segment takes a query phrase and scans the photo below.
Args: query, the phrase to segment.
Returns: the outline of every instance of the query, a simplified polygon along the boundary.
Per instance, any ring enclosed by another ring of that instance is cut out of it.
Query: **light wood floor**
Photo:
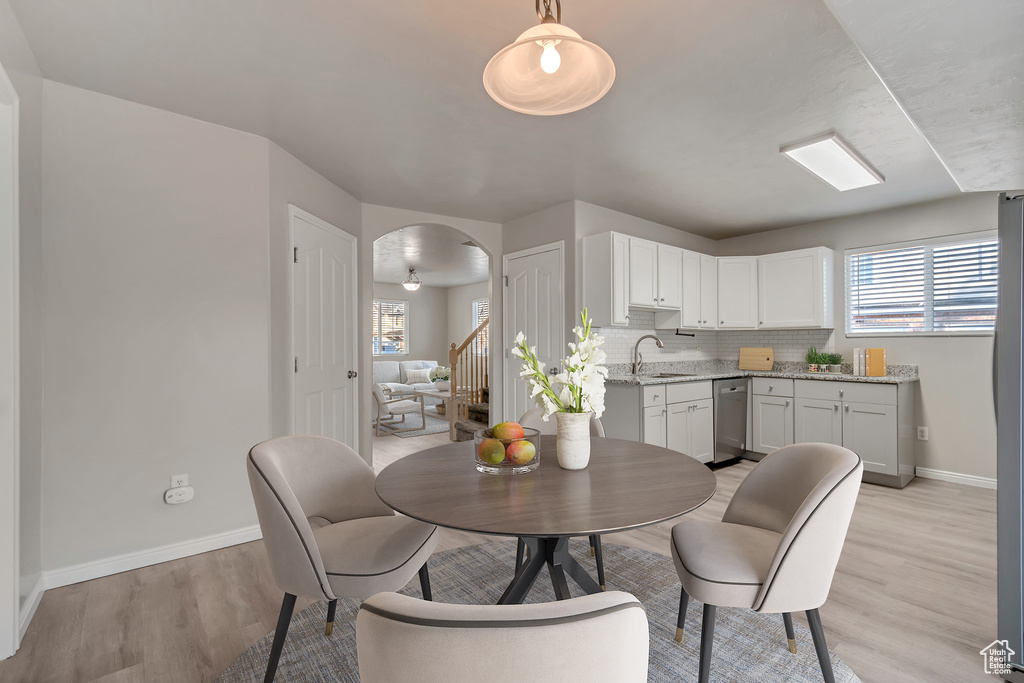
[[[995,638],[996,598],[995,492],[942,482],[917,479],[902,491],[864,484],[828,602],[820,610],[829,644],[865,682],[918,681],[960,683],[987,681],[978,651]],[[60,682],[211,681],[250,645],[275,627],[282,593],[274,586],[261,542],[254,542],[46,592],[17,655],[0,663],[0,682]],[[403,439],[388,435],[375,439],[375,469],[380,469],[405,454],[448,441],[445,434]],[[719,490],[711,501],[691,516],[716,520],[753,463],[743,462],[717,471]],[[671,522],[604,538],[608,542],[634,546],[667,555]],[[440,550],[489,541],[485,537],[445,530],[439,545]]]

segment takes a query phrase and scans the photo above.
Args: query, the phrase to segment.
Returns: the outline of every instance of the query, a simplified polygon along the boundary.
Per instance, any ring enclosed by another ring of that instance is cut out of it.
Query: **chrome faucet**
[[[652,334],[642,336],[638,339],[634,347],[633,360],[633,367],[632,369],[633,375],[639,375],[643,362],[642,356],[638,350],[640,344],[644,339],[651,338],[656,342],[658,348],[663,348],[664,344],[660,338]]]

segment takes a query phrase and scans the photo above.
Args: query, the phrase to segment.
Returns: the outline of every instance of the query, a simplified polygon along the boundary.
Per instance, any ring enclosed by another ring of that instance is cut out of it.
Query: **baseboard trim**
[[[44,589],[56,588],[190,556],[260,539],[262,535],[258,525],[247,527],[191,540],[162,546],[146,550],[129,553],[59,569],[43,571]]]
[[[19,628],[19,643],[24,637],[30,622],[38,607],[45,590],[45,575],[41,574],[27,597],[25,605],[21,610],[19,617],[20,621]]]
[[[995,490],[997,489],[997,480],[994,478],[990,478],[945,471],[928,468],[917,467],[915,471],[918,477],[937,480]]]

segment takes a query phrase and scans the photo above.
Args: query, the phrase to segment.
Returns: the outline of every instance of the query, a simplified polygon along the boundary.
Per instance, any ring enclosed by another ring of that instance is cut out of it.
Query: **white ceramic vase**
[[[557,430],[556,449],[559,466],[568,470],[580,470],[587,467],[590,457],[590,423],[593,413],[589,412],[581,413],[556,412]]]
[[[438,380],[434,382],[434,389],[440,391],[448,391],[450,388],[450,380]]]

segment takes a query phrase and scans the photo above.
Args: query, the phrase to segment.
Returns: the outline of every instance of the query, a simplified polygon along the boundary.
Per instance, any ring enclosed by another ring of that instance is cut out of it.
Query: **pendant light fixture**
[[[612,59],[602,48],[581,38],[579,34],[561,23],[560,0],[554,0],[556,14],[552,15],[551,0],[535,0],[536,9],[542,23],[524,32],[512,43],[495,54],[484,69],[483,81],[486,91],[497,102],[510,110],[533,115],[557,115],[577,111],[591,105],[606,94],[614,82],[615,68]]]
[[[410,267],[408,276],[402,284],[405,289],[409,291],[416,291],[420,287],[421,283],[415,272],[414,268]]]

